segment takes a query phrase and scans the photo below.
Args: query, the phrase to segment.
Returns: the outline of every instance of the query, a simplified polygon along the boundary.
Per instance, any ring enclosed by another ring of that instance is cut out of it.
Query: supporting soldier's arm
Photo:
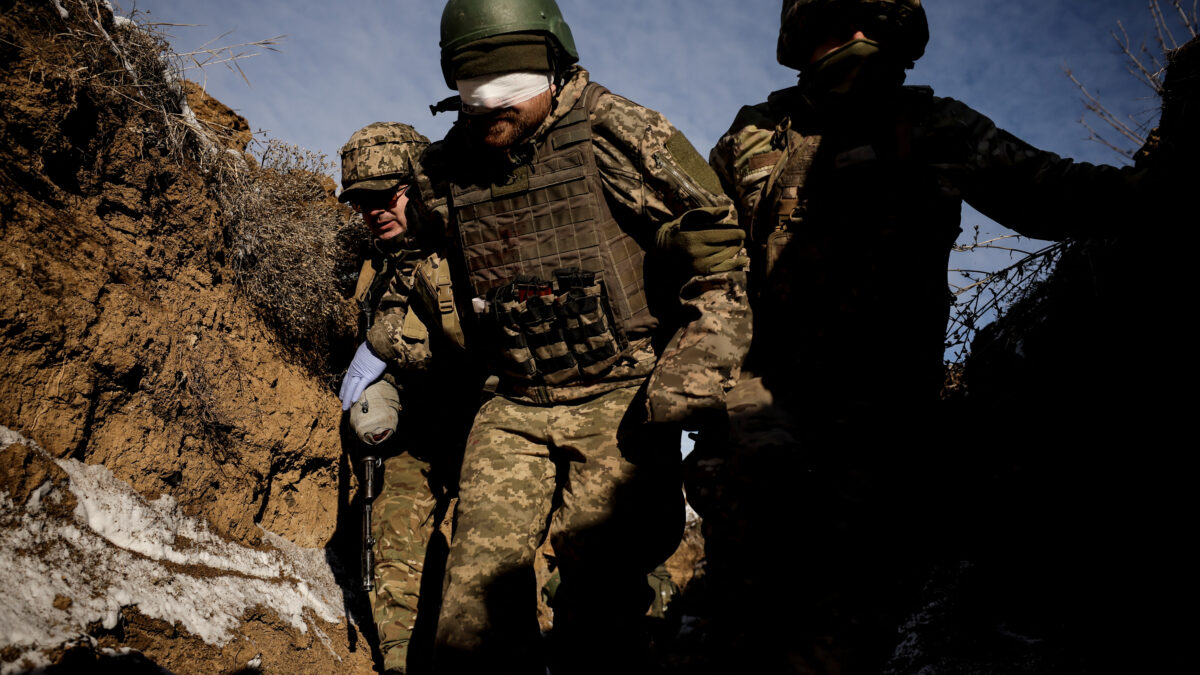
[[[758,106],[746,106],[742,108],[731,127],[711,151],[709,160],[710,164],[720,179],[725,193],[734,199],[738,214],[738,220],[749,236],[753,236],[752,222],[764,186],[778,161],[782,158],[783,152],[772,144],[777,120],[770,117],[766,103]]]
[[[1164,194],[1165,182],[1147,170],[1080,163],[1037,148],[996,127],[990,119],[954,99],[935,99],[926,130],[931,155],[927,160],[939,168],[966,201],[992,219],[1027,236],[1045,239],[1061,239],[1071,236],[1109,233],[1145,216],[1145,212]]]
[[[680,289],[681,324],[663,352],[650,379],[647,391],[650,419],[656,422],[677,422],[694,427],[705,415],[724,414],[724,394],[736,379],[749,344],[751,320],[747,293],[742,231],[738,225],[733,205],[721,190],[719,180],[685,137],[659,114],[610,93],[600,98],[592,114],[597,159],[610,201],[653,230],[644,234],[660,261],[675,265],[684,280]]]

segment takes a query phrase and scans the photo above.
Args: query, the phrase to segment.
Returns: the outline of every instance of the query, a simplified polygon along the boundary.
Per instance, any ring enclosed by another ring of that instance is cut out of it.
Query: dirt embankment
[[[0,379],[0,423],[39,446],[54,458],[104,466],[148,502],[169,496],[183,516],[202,519],[217,537],[250,549],[271,550],[260,527],[310,550],[327,547],[336,529],[339,497],[345,499],[349,479],[340,467],[339,405],[321,379],[295,363],[234,283],[225,218],[214,195],[214,181],[240,163],[225,153],[244,151],[249,127],[242,119],[189,83],[183,85],[194,111],[217,135],[194,133],[162,57],[161,45],[93,0],[5,3],[0,18]],[[229,667],[216,649],[197,648],[183,655],[163,640],[113,639],[113,647],[132,646],[177,672],[215,672]],[[326,628],[333,646],[299,671],[316,672],[338,661],[341,672],[370,671],[369,656],[354,627]],[[50,459],[23,455],[6,464],[3,490],[17,511],[36,485],[29,484],[35,469],[51,477]],[[248,610],[243,622],[265,622],[280,651],[303,650],[314,638]],[[153,619],[119,621],[127,638]],[[255,653],[276,649],[264,643]]]
[[[187,149],[162,138],[180,130],[166,128],[153,103],[135,100],[97,71],[122,68],[116,55],[95,44],[102,61],[89,62],[70,38],[47,44],[57,21],[52,12],[17,6],[4,17],[5,31],[19,47],[5,44],[2,129],[4,170],[0,209],[4,224],[0,271],[3,364],[0,368],[0,420],[38,442],[55,455],[104,464],[146,494],[169,493],[236,539],[254,540],[258,524],[310,546],[323,545],[333,531],[333,504],[316,496],[334,485],[339,443],[334,398],[302,370],[285,362],[251,307],[242,302],[225,266],[221,214],[198,165],[170,152]],[[66,26],[82,39],[88,26]]]
[[[1136,166],[1156,172],[1143,216],[1110,234],[1069,242],[1053,274],[978,335],[965,368],[967,396],[950,431],[963,440],[965,475],[956,505],[964,538],[973,546],[954,588],[957,615],[940,627],[984,647],[972,655],[991,658],[994,672],[1173,672],[1188,663],[1186,629],[1176,619],[1179,607],[1191,606],[1196,595],[1185,533],[1194,529],[1196,501],[1188,450],[1195,396],[1189,392],[1200,373],[1195,349],[1179,329],[1194,302],[1189,292],[1196,248],[1194,188],[1200,178],[1195,159],[1200,147],[1200,38],[1170,54],[1160,125],[1136,160]],[[969,673],[968,661],[951,667]]]

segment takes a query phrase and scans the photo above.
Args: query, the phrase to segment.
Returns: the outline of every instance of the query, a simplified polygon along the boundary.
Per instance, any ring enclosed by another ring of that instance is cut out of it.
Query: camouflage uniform
[[[523,174],[531,182],[546,174],[538,160],[569,169],[575,155],[549,160],[565,144],[594,154],[600,181],[591,196],[570,197],[571,217],[607,207],[620,227],[615,238],[636,263],[605,278],[615,311],[607,320],[620,322],[627,344],[608,367],[559,382],[513,375],[511,361],[497,365],[500,393],[480,410],[467,442],[438,636],[437,669],[455,672],[490,666],[509,672],[545,672],[538,648],[533,559],[538,542],[550,537],[562,577],[554,605],[554,651],[561,671],[605,671],[634,656],[632,645],[650,600],[645,576],[678,545],[683,521],[678,462],[679,424],[694,424],[696,411],[724,411],[724,393],[736,376],[747,342],[749,319],[740,239],[732,206],[704,161],[661,115],[590,84],[585,69],[569,70],[549,116],[526,143],[492,160],[467,146],[459,126],[423,157],[422,201],[446,227],[453,259],[467,280],[455,288],[473,288],[478,295],[523,273],[549,278],[557,268],[590,265],[594,260],[557,242],[554,255],[540,257],[518,233],[531,230],[540,201],[519,191],[502,205],[517,205],[517,215],[499,228],[512,234],[467,229],[472,216],[501,208],[494,201],[468,205],[465,195],[472,185],[491,185],[494,196]],[[667,256],[658,243],[715,229],[735,234],[704,259]],[[482,314],[473,323],[490,358],[501,346],[485,335]],[[575,229],[579,239],[588,238],[588,220]],[[492,233],[512,238],[492,245],[485,240]]]
[[[917,558],[938,548],[928,518],[946,505],[936,503],[937,477],[946,465],[936,448],[940,437],[931,423],[943,377],[943,338],[952,299],[945,284],[948,253],[958,234],[961,201],[1025,235],[1059,239],[1086,228],[1114,228],[1134,221],[1143,172],[1077,163],[1028,146],[959,101],[936,97],[929,88],[896,86],[851,106],[820,105],[799,86],[771,94],[766,103],[744,107],[709,157],[749,232],[755,331],[744,377],[729,395],[730,440],[708,439],[698,453],[712,455],[702,465],[720,474],[695,490],[709,528],[709,573],[731,591],[724,612],[736,623],[726,644],[749,672],[878,672],[894,644],[898,614],[920,582]],[[763,563],[777,554],[779,532],[794,532],[798,553],[789,581],[781,583]]]
[[[360,310],[360,336],[388,365],[388,371],[359,399],[399,408],[399,431],[385,441],[382,482],[372,507],[372,534],[375,540],[375,590],[369,595],[386,670],[400,672],[427,671],[442,569],[447,543],[432,539],[444,515],[455,483],[458,455],[467,426],[461,416],[454,425],[455,411],[470,410],[462,401],[434,411],[425,403],[432,379],[446,392],[452,392],[453,381],[444,371],[431,378],[434,351],[456,352],[461,345],[461,335],[455,335],[454,308],[449,301],[448,275],[439,275],[440,258],[422,251],[414,233],[419,229],[410,214],[409,232],[391,240],[372,239],[371,252],[360,273],[355,298]],[[398,176],[411,180],[417,158],[429,141],[406,126],[394,123],[376,123],[359,130],[343,150],[344,199],[352,188],[374,187],[372,177],[393,176],[377,183],[396,185]],[[437,572],[431,582],[422,580],[427,557]],[[414,638],[420,604],[424,639]],[[359,429],[359,403],[351,411],[351,425]],[[444,426],[435,430],[420,420],[441,419]],[[422,397],[406,396],[408,391],[421,391]],[[421,594],[423,583],[434,592]],[[375,388],[386,388],[372,397]]]
[[[372,507],[372,535],[375,540],[375,588],[370,598],[385,668],[403,672],[410,664],[409,650],[421,598],[422,572],[430,542],[453,488],[453,458],[459,452],[453,439],[440,439],[421,424],[412,421],[422,419],[406,398],[400,421],[401,432],[392,437],[390,455],[384,460],[381,485]],[[413,253],[401,248],[386,249],[376,239],[373,252],[379,278],[390,280],[378,299],[378,313],[372,322],[372,298],[365,298],[361,320],[368,327],[365,334],[375,350],[389,362],[389,372],[371,387],[393,387],[401,391],[421,386],[415,374],[429,367],[431,360],[430,339],[404,338],[403,333],[412,287]],[[407,318],[411,331],[414,318]]]

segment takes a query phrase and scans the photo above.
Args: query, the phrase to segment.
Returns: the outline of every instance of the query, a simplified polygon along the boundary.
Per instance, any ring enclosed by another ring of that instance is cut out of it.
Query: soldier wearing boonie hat
[[[414,167],[429,141],[409,125],[393,122],[375,122],[355,132],[339,152],[342,162],[342,191],[338,198],[342,203],[351,202],[365,194],[397,189],[400,185],[411,183],[414,177]]]
[[[368,455],[384,458],[381,485],[371,508],[374,557],[370,598],[386,672],[401,673],[418,668],[424,652],[412,643],[427,549],[453,488],[456,452],[463,444],[446,429],[412,422],[428,416],[408,410],[420,403],[403,393],[416,387],[427,392],[431,344],[445,334],[439,329],[430,334],[429,325],[440,329],[446,321],[439,298],[426,298],[416,289],[418,277],[444,282],[443,302],[449,298],[449,283],[436,257],[418,254],[414,240],[417,224],[406,194],[428,140],[405,123],[375,122],[355,132],[341,150],[343,188],[338,200],[353,205],[373,234],[371,254],[362,267],[354,296],[359,308],[359,347],[343,381],[340,395],[352,429]],[[436,620],[435,608],[422,622]]]

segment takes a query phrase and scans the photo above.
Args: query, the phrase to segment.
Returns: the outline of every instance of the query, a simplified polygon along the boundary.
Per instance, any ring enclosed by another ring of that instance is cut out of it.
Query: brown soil
[[[242,544],[259,545],[259,525],[306,547],[328,546],[350,478],[341,479],[340,410],[333,392],[303,368],[290,361],[234,285],[223,248],[222,214],[196,158],[195,143],[166,121],[161,98],[130,96],[130,76],[106,44],[99,44],[93,14],[110,35],[120,31],[103,5],[87,0],[63,0],[70,16],[62,19],[51,2],[8,2],[0,19],[0,388],[0,422],[58,456],[104,465],[150,500],[167,493],[190,515],[205,517],[217,533]],[[269,615],[247,615],[242,637],[218,650],[127,610],[122,646],[134,647],[173,672],[227,672],[240,669],[261,651],[264,672],[371,672],[369,652],[355,626],[325,626],[329,649],[311,632],[303,635]],[[18,443],[0,455],[0,488],[19,502],[46,480],[63,481],[62,471]],[[244,150],[250,125],[189,83],[188,98],[200,118],[230,131],[230,147]],[[151,67],[132,65],[142,84]]]

